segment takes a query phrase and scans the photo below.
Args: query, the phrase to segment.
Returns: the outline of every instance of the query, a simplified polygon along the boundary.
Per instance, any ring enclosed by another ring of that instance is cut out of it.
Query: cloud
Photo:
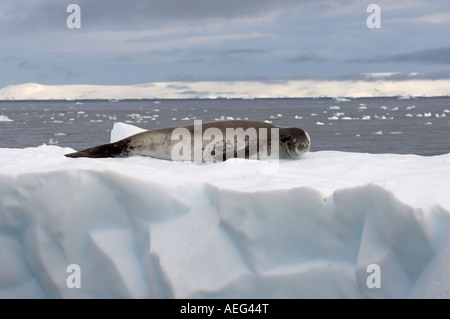
[[[253,58],[258,55],[262,55],[271,52],[267,49],[253,48],[247,48],[225,49],[219,48],[221,49],[211,49],[195,50],[189,54],[191,55],[183,59],[179,60],[179,62],[194,63],[201,63],[210,62],[217,63],[240,62],[247,61]]]
[[[38,67],[38,65],[34,63],[31,63],[23,61],[23,62],[18,63],[17,66],[19,68],[28,71],[32,71],[37,69]]]
[[[314,63],[320,63],[327,62],[330,60],[327,58],[325,58],[317,55],[313,53],[306,53],[298,55],[297,56],[285,59],[284,62],[295,63],[303,63],[307,62]]]
[[[434,24],[450,24],[450,12],[439,12],[441,13],[429,14],[417,19],[417,21]]]
[[[8,27],[9,30],[23,30],[30,31],[36,29],[62,27],[66,27],[66,20],[69,14],[65,10],[70,3],[77,3],[81,7],[82,28],[106,29],[113,30],[152,28],[174,23],[214,19],[231,19],[245,17],[255,18],[276,11],[285,11],[314,1],[310,0],[189,0],[98,0],[94,1],[90,0],[42,0],[38,1],[16,0],[2,0],[0,11],[0,23],[1,29]]]
[[[450,69],[441,69],[427,72],[384,72],[362,73],[356,72],[340,75],[330,79],[336,80],[343,81],[395,81],[418,80],[446,80],[450,79]]]
[[[450,47],[443,47],[441,48],[428,49],[409,53],[391,55],[379,56],[367,58],[362,58],[350,59],[345,62],[353,63],[388,63],[392,62],[399,63],[408,63],[431,64],[450,64]]]
[[[0,10],[0,32],[8,33],[13,32],[28,32],[56,26],[66,27],[66,20],[68,16],[66,9],[71,2],[61,1],[50,1],[46,0],[29,2],[31,1],[22,0],[10,1],[2,1],[2,4]]]
[[[450,24],[450,11],[445,11],[447,12],[441,12],[428,14],[420,17],[405,18],[401,18],[391,19],[390,22],[405,23],[422,23],[436,25],[443,25]]]

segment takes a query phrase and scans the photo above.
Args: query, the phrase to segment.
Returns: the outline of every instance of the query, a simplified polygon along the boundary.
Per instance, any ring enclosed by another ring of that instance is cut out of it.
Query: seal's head
[[[285,144],[288,155],[292,158],[296,158],[302,155],[310,150],[311,139],[308,133],[304,130],[300,128],[288,128],[288,138],[282,139]]]

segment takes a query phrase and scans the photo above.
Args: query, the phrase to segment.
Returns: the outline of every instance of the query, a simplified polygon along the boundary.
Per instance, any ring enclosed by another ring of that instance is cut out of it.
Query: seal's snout
[[[310,144],[311,142],[308,135],[307,137],[309,138],[302,139],[303,140],[297,142],[295,146],[295,153],[299,156],[304,154],[305,153],[309,152],[310,148]]]
[[[300,153],[304,153],[309,151],[310,147],[310,143],[308,142],[303,142],[305,143],[300,143],[297,147],[298,152]]]

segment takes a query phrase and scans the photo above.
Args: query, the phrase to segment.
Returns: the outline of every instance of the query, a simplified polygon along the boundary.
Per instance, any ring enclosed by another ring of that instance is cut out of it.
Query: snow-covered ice
[[[261,170],[268,162],[236,159],[217,164],[172,162],[144,157],[97,159],[72,159],[62,156],[73,149],[45,145],[35,148],[0,150],[0,297],[5,298],[286,298],[408,298],[450,297],[450,154],[428,157],[412,155],[352,153],[331,151],[311,152],[296,160],[281,160],[275,171]],[[125,124],[117,124],[110,134],[113,140],[140,131]],[[68,277],[74,274],[67,267],[74,264],[79,266],[80,288],[68,288]],[[376,275],[381,288],[369,288],[372,275]],[[379,273],[372,272],[373,265],[379,265]]]

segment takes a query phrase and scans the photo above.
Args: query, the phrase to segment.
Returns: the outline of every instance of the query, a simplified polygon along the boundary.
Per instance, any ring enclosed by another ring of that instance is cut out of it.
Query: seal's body
[[[93,158],[116,157],[126,157],[135,155],[150,156],[156,158],[170,160],[210,161],[221,161],[231,158],[252,158],[256,159],[269,158],[296,158],[310,150],[310,138],[308,133],[300,128],[279,126],[263,122],[243,120],[228,120],[205,123],[197,120],[194,125],[156,129],[136,134],[116,142],[102,145],[66,155],[68,157],[89,157]]]

